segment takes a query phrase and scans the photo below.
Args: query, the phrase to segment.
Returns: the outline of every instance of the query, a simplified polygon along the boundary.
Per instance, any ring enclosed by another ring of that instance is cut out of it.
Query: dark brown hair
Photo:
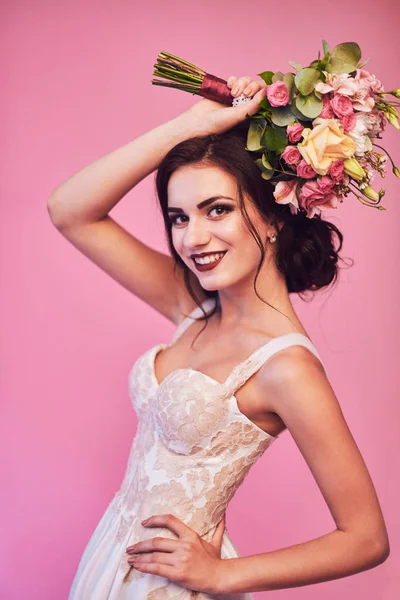
[[[239,196],[239,206],[244,219],[260,250],[260,261],[254,283],[254,291],[260,299],[268,304],[256,291],[256,282],[265,257],[265,253],[262,241],[245,208],[244,193],[250,198],[264,220],[272,224],[282,224],[277,237],[276,266],[285,277],[289,293],[298,293],[302,299],[307,299],[302,294],[328,286],[336,281],[338,274],[338,260],[343,260],[338,254],[342,247],[343,236],[336,226],[317,215],[310,219],[306,216],[305,212],[291,213],[288,205],[277,204],[273,195],[274,188],[269,181],[263,179],[260,172],[251,155],[246,149],[247,128],[246,124],[241,124],[227,132],[190,138],[178,144],[170,150],[159,165],[156,175],[156,190],[164,221],[169,249],[177,267],[183,268],[186,289],[199,307],[200,303],[191,285],[190,278],[193,274],[181,259],[173,246],[171,226],[167,211],[168,205],[167,186],[172,173],[184,165],[217,166],[236,179]],[[207,319],[220,308],[218,291],[204,290],[205,296],[216,298],[216,305],[213,311],[199,320]],[[333,246],[335,234],[338,240],[338,247]]]

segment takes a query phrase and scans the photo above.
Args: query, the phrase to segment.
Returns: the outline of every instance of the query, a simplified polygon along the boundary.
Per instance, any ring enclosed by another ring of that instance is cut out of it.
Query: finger
[[[133,564],[136,568],[137,565],[152,563],[158,563],[160,564],[174,566],[175,562],[172,553],[155,552],[141,555],[129,558],[128,561],[129,564]]]
[[[252,116],[253,115],[258,112],[260,103],[265,97],[265,88],[263,88],[257,92],[250,101],[236,108],[243,111],[244,115],[248,114]]]
[[[244,94],[249,97],[255,95],[263,86],[257,81],[253,81],[250,83],[244,88],[243,93]]]
[[[225,527],[225,518],[223,518],[218,524],[214,532],[212,537],[211,542],[212,545],[220,550],[222,545],[222,540],[224,535]]]
[[[138,564],[137,566],[133,567],[141,572],[151,573],[163,577],[179,583],[180,576],[180,572],[177,568],[167,565],[166,565],[153,562],[149,563]]]
[[[197,533],[178,518],[174,515],[170,514],[163,514],[159,515],[154,515],[141,524],[147,527],[157,526],[166,527],[174,533],[180,538],[184,537],[189,538],[193,538],[197,536]]]
[[[227,86],[231,89],[236,82],[237,80],[237,77],[235,76],[230,76],[227,81]]]
[[[232,95],[240,95],[248,84],[252,81],[252,78],[248,76],[243,76],[238,79],[233,87],[232,91]]]
[[[137,543],[127,548],[127,554],[138,554],[144,552],[149,552],[157,550],[167,552],[172,552],[182,543],[178,540],[170,539],[169,538],[155,537]]]

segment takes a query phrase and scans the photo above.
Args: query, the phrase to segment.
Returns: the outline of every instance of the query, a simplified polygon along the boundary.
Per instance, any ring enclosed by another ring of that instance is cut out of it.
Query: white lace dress
[[[303,345],[321,360],[312,342],[301,333],[291,333],[274,338],[254,352],[250,357],[235,367],[223,384],[202,373],[187,368],[174,370],[159,385],[154,374],[154,363],[156,354],[174,343],[194,318],[203,315],[198,306],[178,327],[170,344],[161,343],[146,352],[135,362],[129,375],[129,393],[138,418],[138,426],[133,442],[125,475],[120,489],[108,506],[82,555],[69,595],[69,600],[204,600],[218,597],[187,589],[161,576],[140,572],[129,565],[126,548],[136,542],[158,536],[176,539],[176,535],[164,527],[143,527],[141,520],[156,514],[173,513],[206,540],[210,540],[231,499],[254,463],[277,438],[266,433],[240,412],[234,393],[276,352],[291,345]],[[235,558],[239,555],[225,527],[221,552],[222,559]],[[253,600],[252,593],[223,595],[224,600]],[[214,306],[214,299],[208,299],[202,304],[206,312]]]

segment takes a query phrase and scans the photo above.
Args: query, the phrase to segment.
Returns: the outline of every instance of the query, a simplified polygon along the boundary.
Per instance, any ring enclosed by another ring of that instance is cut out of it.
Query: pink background
[[[184,58],[221,77],[259,73],[266,69],[290,71],[289,59],[305,65],[315,59],[324,39],[332,46],[345,41],[358,41],[366,58],[372,57],[366,68],[377,75],[388,91],[400,85],[398,54],[399,4],[393,1],[335,2],[236,2],[126,2],[72,1],[65,3],[2,0],[1,38],[1,77],[1,286],[1,516],[0,597],[5,600],[60,600],[66,598],[81,555],[104,510],[121,484],[137,422],[127,394],[127,376],[135,359],[150,347],[171,338],[174,328],[171,323],[113,281],[74,248],[53,228],[47,213],[46,201],[55,186],[90,162],[182,112],[196,100],[191,95],[150,85],[157,52],[165,50]],[[399,406],[398,379],[400,323],[398,318],[400,183],[388,169],[383,212],[362,206],[353,195],[330,217],[344,234],[344,255],[356,260],[353,268],[342,271],[337,289],[318,293],[310,304],[295,299],[295,305],[330,374],[331,382],[375,484],[389,530],[392,555],[378,568],[340,580],[270,593],[267,597],[334,600],[338,597],[389,600],[399,598]],[[229,506],[226,527],[242,556],[269,551],[318,537],[336,527],[317,486],[288,431],[255,466]],[[153,174],[128,194],[111,213],[131,233],[159,250],[165,250],[163,227],[156,207]],[[399,133],[389,126],[383,142],[400,168]]]

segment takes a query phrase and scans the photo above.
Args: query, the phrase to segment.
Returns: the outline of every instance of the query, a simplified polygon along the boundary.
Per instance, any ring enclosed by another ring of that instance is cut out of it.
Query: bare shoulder
[[[307,347],[300,345],[293,345],[278,351],[272,355],[260,370],[258,379],[260,386],[268,391],[269,405],[284,421],[284,417],[288,418],[287,412],[299,404],[299,396],[306,398],[312,394],[314,401],[317,396],[323,396],[328,392],[333,392],[330,383],[326,375],[324,367],[318,357]]]
[[[278,385],[292,381],[299,383],[299,378],[302,380],[317,373],[326,378],[325,369],[319,358],[307,347],[300,345],[293,345],[280,350],[272,355],[266,363],[260,373],[262,381],[266,384]]]

